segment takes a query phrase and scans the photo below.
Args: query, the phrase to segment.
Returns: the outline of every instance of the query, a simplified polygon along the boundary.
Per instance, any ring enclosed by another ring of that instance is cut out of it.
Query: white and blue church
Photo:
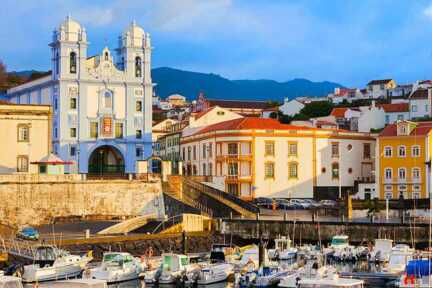
[[[68,16],[53,33],[52,44],[50,42],[52,69],[46,76],[9,89],[6,94],[10,102],[21,104],[51,105],[53,113],[51,135],[53,152],[65,161],[73,161],[73,165],[64,168],[67,173],[121,174],[134,173],[136,169],[136,161],[148,158],[152,153],[152,103],[153,85],[151,77],[151,36],[134,22],[122,32],[115,56],[106,46],[99,55],[87,56],[88,43],[86,29]]]

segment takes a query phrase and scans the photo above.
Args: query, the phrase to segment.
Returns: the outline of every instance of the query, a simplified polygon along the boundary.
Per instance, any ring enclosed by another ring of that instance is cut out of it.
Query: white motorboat
[[[71,255],[67,251],[59,249],[53,246],[45,246],[43,245],[36,248],[34,256],[34,264],[24,266],[22,276],[23,282],[41,282],[46,281],[67,279],[79,276],[86,267],[86,266],[93,258],[90,252],[85,256]]]
[[[134,257],[130,254],[125,252],[108,252],[103,254],[103,259],[101,265],[95,268],[91,269],[89,277],[92,279],[97,279],[104,280],[108,283],[122,282],[137,279],[139,278],[140,273],[144,271],[145,265],[139,259]]]
[[[291,240],[287,237],[283,237],[275,239],[275,248],[273,249],[269,249],[268,252],[268,256],[270,260],[290,260],[295,258],[297,254],[297,248],[291,247]]]
[[[336,273],[332,277],[317,279],[303,279],[298,282],[298,286],[296,287],[303,288],[319,288],[317,287],[324,288],[338,287],[349,288],[360,288],[364,287],[364,281],[359,279],[341,278],[338,277]]]
[[[393,248],[393,240],[389,239],[375,239],[375,244],[371,252],[369,257],[369,261],[374,262],[388,262],[391,253]]]
[[[354,246],[349,245],[349,239],[347,235],[337,235],[333,237],[329,248],[324,249],[324,254],[328,256],[329,257],[333,257],[333,259],[340,261],[349,261],[356,260],[357,258],[357,251]]]
[[[275,286],[285,277],[291,274],[295,274],[296,272],[295,270],[287,269],[287,267],[282,267],[273,269],[268,267],[263,267],[258,270],[258,271],[256,275],[252,281],[249,286],[260,288],[271,287]]]
[[[0,275],[0,288],[23,288],[23,287],[21,279],[22,278],[10,276],[6,276]]]
[[[414,250],[412,249],[408,249],[406,250],[392,250],[390,254],[388,263],[384,268],[383,266],[383,271],[386,272],[393,274],[400,274],[404,272],[405,268],[409,261],[413,259],[414,254]]]
[[[167,253],[162,255],[162,261],[161,265],[158,269],[146,272],[144,275],[144,280],[146,284],[173,284],[180,280],[181,281],[184,279],[181,279],[194,269],[197,267],[189,264],[189,260],[188,256],[179,254]]]
[[[73,279],[69,280],[66,280],[47,283],[40,286],[38,287],[43,288],[107,288],[107,282],[103,280],[91,279]]]

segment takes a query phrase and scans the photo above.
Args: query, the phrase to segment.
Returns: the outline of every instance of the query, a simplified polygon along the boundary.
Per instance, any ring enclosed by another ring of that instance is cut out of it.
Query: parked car
[[[261,197],[259,197],[255,199],[255,204],[259,207],[268,209],[272,209],[273,207],[273,201],[275,201],[271,198]]]
[[[337,206],[337,202],[333,200],[321,200],[319,203],[320,207],[325,208],[335,208]]]
[[[316,208],[320,206],[320,204],[316,201],[312,199],[306,199],[302,200],[306,203],[308,203],[310,206],[310,208]]]
[[[39,239],[39,235],[38,231],[34,228],[30,227],[25,227],[18,232],[16,236],[17,238],[25,240],[31,240],[36,241]]]
[[[307,209],[311,206],[309,204],[300,199],[290,199],[290,204],[292,207],[292,209]]]
[[[277,208],[279,209],[286,210],[293,209],[293,205],[291,204],[289,200],[281,198],[282,199],[275,199],[275,200],[277,204]]]

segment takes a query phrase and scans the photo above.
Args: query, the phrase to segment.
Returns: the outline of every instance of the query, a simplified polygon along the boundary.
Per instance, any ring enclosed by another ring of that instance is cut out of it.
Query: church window
[[[76,53],[75,52],[71,52],[70,55],[70,73],[75,74],[77,69],[76,57]]]
[[[142,101],[138,100],[136,102],[136,112],[141,112],[142,110]]]
[[[112,93],[108,91],[107,90],[104,94],[103,99],[103,107],[109,109],[113,108],[112,107]]]
[[[135,60],[135,76],[137,77],[141,77],[142,75],[142,62],[140,57],[136,57]]]
[[[109,56],[108,52],[105,52],[105,61],[108,61],[109,60]]]

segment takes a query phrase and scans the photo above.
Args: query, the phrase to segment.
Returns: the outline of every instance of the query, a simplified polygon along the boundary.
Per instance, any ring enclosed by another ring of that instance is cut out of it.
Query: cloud
[[[113,22],[114,18],[114,14],[112,8],[90,7],[87,7],[80,9],[77,11],[72,11],[72,17],[78,19],[83,22],[95,26],[107,26],[111,24]]]
[[[423,13],[424,15],[432,20],[432,4],[430,4],[430,5],[426,7],[423,11]]]

